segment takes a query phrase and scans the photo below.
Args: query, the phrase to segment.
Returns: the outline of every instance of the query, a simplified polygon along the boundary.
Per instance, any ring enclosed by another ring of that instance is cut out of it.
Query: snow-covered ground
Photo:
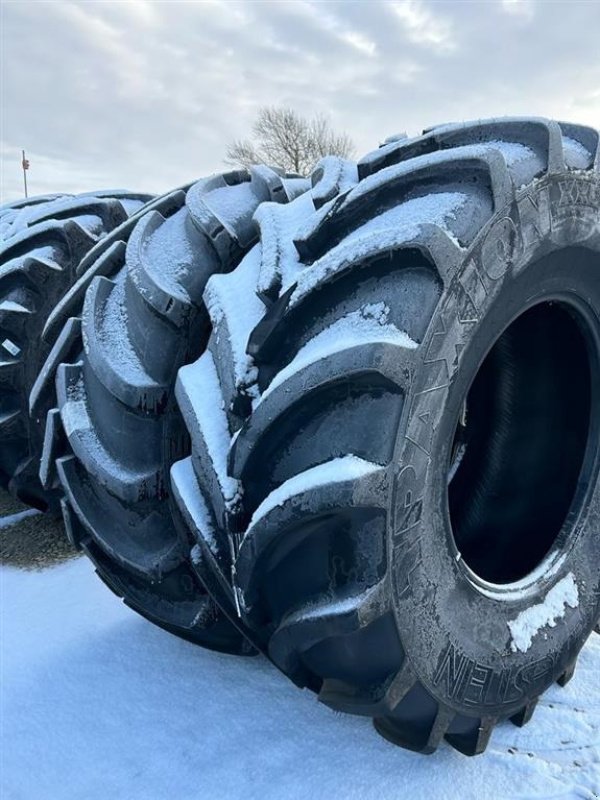
[[[0,797],[4,800],[172,800],[238,798],[355,800],[398,798],[423,799],[498,800],[502,798],[595,798],[600,796],[600,636],[593,635],[581,655],[576,676],[565,690],[554,686],[542,700],[531,723],[522,730],[505,723],[498,728],[485,755],[469,760],[444,746],[435,756],[424,757],[398,749],[378,737],[367,720],[335,714],[319,704],[310,693],[299,691],[262,658],[239,659],[209,652],[174,638],[136,616],[104,587],[83,558],[44,571],[30,572],[0,567],[2,708],[0,754]]]

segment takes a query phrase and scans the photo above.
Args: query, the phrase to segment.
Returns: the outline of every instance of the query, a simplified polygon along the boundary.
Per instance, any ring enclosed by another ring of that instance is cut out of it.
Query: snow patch
[[[563,136],[563,147],[566,161],[571,168],[578,169],[587,169],[591,166],[593,159],[593,155],[589,152],[585,146],[578,141],[567,136]]]
[[[69,401],[61,408],[61,420],[66,434],[69,440],[75,431],[85,431],[91,429],[91,423],[84,400],[77,401]]]
[[[2,343],[2,347],[11,355],[14,357],[17,357],[21,351],[21,350],[15,343],[8,339],[5,339]]]
[[[500,140],[491,140],[485,144],[485,148],[490,148],[501,152],[505,159],[509,167],[523,162],[535,156],[534,152],[528,147],[520,143]]]
[[[255,293],[261,262],[261,248],[258,244],[248,254],[234,272],[224,275],[212,275],[207,284],[203,298],[212,321],[217,344],[221,344],[221,337],[228,337],[227,345],[233,359],[234,381],[236,388],[253,386],[257,378],[257,371],[250,356],[246,352],[247,343],[251,332],[264,314],[264,306]]]
[[[333,800],[396,800],[407,792],[413,800],[478,800],[526,795],[530,798],[591,798],[599,794],[600,672],[600,636],[593,633],[580,655],[575,676],[565,689],[553,684],[541,699],[532,721],[522,729],[508,723],[498,724],[487,752],[475,760],[459,756],[443,743],[433,760],[393,746],[376,734],[367,718],[331,712],[306,691],[300,691],[265,658],[236,658],[195,646],[167,634],[138,616],[97,579],[90,561],[80,557],[57,567],[34,573],[0,566],[2,657],[0,748],[2,755],[0,795],[8,800],[34,798],[102,800],[164,800],[202,798],[218,800]]]
[[[30,509],[26,509],[11,515],[0,518],[0,529],[8,528],[18,524],[22,521],[32,516],[38,516],[41,512],[36,509],[32,508]]]
[[[230,444],[230,436],[217,371],[211,353],[207,350],[195,363],[180,369],[178,380],[193,408],[194,415],[200,425],[208,453],[214,469],[228,509],[233,509],[240,499],[241,491],[239,482],[228,475],[227,462]]]
[[[513,652],[519,651],[526,652],[530,647],[535,636],[545,627],[555,627],[557,622],[565,616],[567,607],[576,608],[579,602],[578,589],[573,574],[569,573],[566,577],[560,580],[548,593],[543,602],[532,606],[524,610],[513,620],[507,623],[512,637],[511,648]]]
[[[290,613],[286,618],[286,624],[297,621],[314,621],[327,618],[333,615],[342,615],[354,613],[359,616],[362,608],[366,609],[372,600],[376,600],[382,589],[382,582],[368,588],[361,593],[335,599],[328,595],[324,598],[320,598],[313,603],[295,612]]]
[[[212,519],[197,482],[190,456],[188,458],[175,463],[171,468],[171,482],[176,492],[181,500],[181,504],[193,520],[195,526],[202,533],[202,538],[206,541],[213,553],[217,554],[217,544]],[[196,544],[192,552],[192,560],[194,564],[194,550],[197,550],[198,563],[201,558],[201,550]]]
[[[10,300],[4,300],[0,302],[0,311],[7,312],[25,313],[29,313],[29,309],[24,306],[20,303]]]
[[[468,198],[463,192],[437,192],[407,200],[369,220],[355,230],[343,240],[346,244],[350,242],[363,239],[367,235],[403,225],[416,225],[420,223],[436,224],[447,229],[448,223],[456,219],[457,214],[466,203]]]

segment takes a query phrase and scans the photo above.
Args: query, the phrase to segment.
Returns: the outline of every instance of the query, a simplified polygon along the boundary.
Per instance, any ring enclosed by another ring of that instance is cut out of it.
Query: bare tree
[[[333,131],[326,117],[318,115],[310,119],[303,118],[290,108],[261,107],[252,128],[252,139],[237,140],[228,145],[225,162],[229,164],[246,167],[260,162],[279,166],[287,171],[307,176],[320,158],[327,155],[350,157],[355,153],[354,144],[347,134]]]

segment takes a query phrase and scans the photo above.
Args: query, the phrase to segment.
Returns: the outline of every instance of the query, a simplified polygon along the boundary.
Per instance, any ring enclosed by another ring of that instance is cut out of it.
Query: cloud
[[[20,148],[26,148],[31,162],[29,181],[32,192],[73,191],[115,186],[161,192],[222,168],[227,142],[248,134],[257,108],[265,104],[289,104],[303,114],[327,113],[335,127],[351,133],[361,154],[398,129],[413,133],[438,122],[506,114],[536,114],[600,125],[600,62],[596,56],[600,11],[598,3],[567,2],[540,3],[406,0],[360,2],[291,0],[284,2],[122,0],[118,2],[54,0],[41,3],[4,2],[1,49],[2,97],[2,198],[10,199],[21,195]]]
[[[447,52],[454,50],[456,46],[451,22],[443,15],[428,9],[420,0],[401,0],[391,4],[391,8],[403,27],[409,40],[414,43],[430,47],[434,47]]]
[[[533,19],[535,12],[535,6],[533,0],[501,0],[502,11],[515,16],[519,16],[529,20]]]

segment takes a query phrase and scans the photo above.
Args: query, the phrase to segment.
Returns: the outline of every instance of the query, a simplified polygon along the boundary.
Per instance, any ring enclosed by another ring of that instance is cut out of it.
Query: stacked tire
[[[2,343],[0,347],[0,484],[21,500],[42,510],[57,506],[56,495],[43,489],[39,480],[39,460],[43,441],[45,417],[35,401],[30,409],[30,393],[37,381],[40,368],[54,343],[53,337],[46,324],[57,303],[79,276],[82,260],[108,233],[123,223],[150,199],[148,195],[113,190],[73,196],[65,195],[39,196],[0,207],[0,331]]]
[[[567,683],[583,644],[600,619],[600,153],[598,131],[541,119],[506,118],[433,128],[417,138],[395,138],[357,162],[325,157],[307,181],[264,167],[212,177],[166,195],[102,242],[80,270],[81,278],[52,313],[46,326],[57,339],[38,380],[36,403],[48,413],[40,475],[45,491],[59,494],[71,540],[91,557],[102,579],[136,611],[171,632],[207,647],[239,654],[262,652],[297,685],[308,688],[333,709],[371,717],[382,736],[414,751],[433,752],[443,740],[468,756],[483,752],[497,722],[508,719],[521,726],[530,719],[540,695],[554,682]]]

